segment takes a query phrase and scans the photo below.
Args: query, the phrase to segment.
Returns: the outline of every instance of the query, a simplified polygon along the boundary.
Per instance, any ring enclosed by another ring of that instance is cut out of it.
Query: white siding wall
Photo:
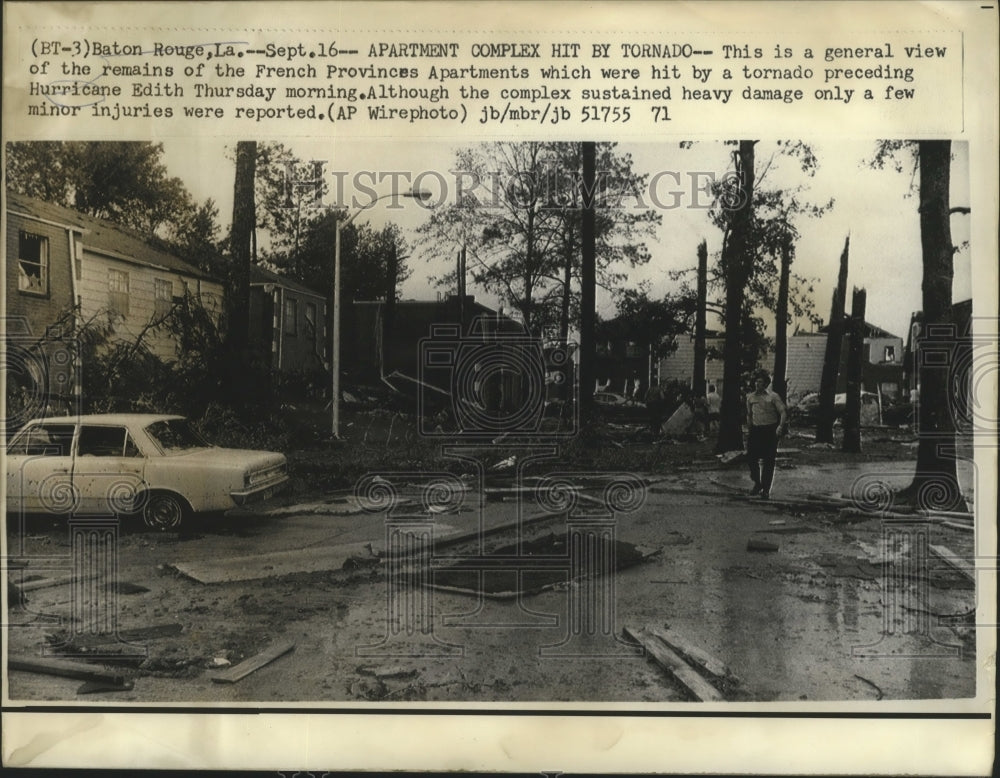
[[[81,300],[81,312],[85,322],[95,315],[107,313],[109,304],[108,270],[113,269],[129,273],[129,306],[127,318],[115,322],[115,334],[121,339],[134,340],[154,317],[155,307],[155,279],[171,280],[174,296],[184,295],[185,279],[191,294],[198,294],[200,289],[203,303],[218,319],[222,309],[223,290],[221,284],[187,277],[173,271],[157,269],[127,262],[85,249],[77,290]],[[169,334],[161,329],[148,332],[147,338],[151,351],[160,358],[169,360],[176,356],[176,345]]]

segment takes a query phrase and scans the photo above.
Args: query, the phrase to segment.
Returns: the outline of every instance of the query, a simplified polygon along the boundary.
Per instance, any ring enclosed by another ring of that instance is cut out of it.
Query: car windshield
[[[146,427],[146,431],[165,455],[169,455],[191,450],[211,447],[193,429],[186,419],[170,419],[155,422]]]

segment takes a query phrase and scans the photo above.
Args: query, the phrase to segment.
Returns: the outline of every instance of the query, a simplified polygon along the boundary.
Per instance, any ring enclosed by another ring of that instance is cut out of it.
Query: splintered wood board
[[[700,675],[663,641],[645,629],[625,627],[624,633],[642,645],[653,659],[699,701],[710,702],[724,702],[724,698],[719,691]]]
[[[686,639],[675,631],[662,627],[649,627],[649,631],[683,656],[699,665],[714,676],[721,678],[727,678],[734,681],[738,680],[729,668],[722,662],[704,650],[692,644]]]
[[[80,662],[43,657],[13,655],[8,657],[8,669],[72,678],[78,680],[103,682],[118,686],[123,686],[127,682],[124,676],[116,672],[105,670]]]
[[[277,659],[295,648],[295,643],[290,641],[284,641],[273,644],[262,652],[224,671],[211,676],[212,681],[218,683],[234,683]]]
[[[929,550],[974,583],[976,579],[974,566],[966,560],[959,557],[947,547],[930,544]]]

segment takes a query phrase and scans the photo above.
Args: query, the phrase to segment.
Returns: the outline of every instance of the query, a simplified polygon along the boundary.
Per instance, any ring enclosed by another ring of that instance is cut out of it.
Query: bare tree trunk
[[[921,506],[932,509],[951,509],[962,504],[956,473],[954,403],[949,394],[950,366],[924,356],[935,352],[953,354],[958,343],[952,316],[953,247],[949,222],[950,141],[919,141],[918,148],[920,179],[920,220],[923,269],[922,294],[923,317],[918,352],[919,396],[919,438],[915,478],[901,495]]]
[[[229,310],[230,316],[227,337],[230,353],[241,359],[245,357],[249,328],[249,291],[251,256],[251,243],[254,231],[254,184],[256,160],[256,141],[239,141],[237,145],[234,190],[234,203],[230,239],[232,259],[231,275],[232,285]]]
[[[783,400],[787,400],[787,337],[788,315],[789,281],[792,258],[792,249],[790,239],[786,237],[786,241],[782,244],[781,263],[777,301],[776,319],[775,352],[772,384],[772,388]]]
[[[855,288],[853,293],[851,315],[849,323],[849,347],[847,367],[846,404],[843,426],[844,430],[842,450],[847,453],[861,453],[862,447],[860,423],[864,336],[865,328],[866,290]]]
[[[699,245],[697,251],[698,262],[697,275],[697,295],[695,319],[694,361],[692,385],[692,392],[695,397],[704,397],[706,393],[705,363],[706,359],[706,310],[707,288],[707,242],[703,240]]]
[[[398,272],[398,248],[395,237],[392,235],[387,262],[387,273],[382,325],[383,327],[380,360],[380,370],[383,376],[388,372],[387,357],[391,350],[391,345],[393,338],[396,301],[396,291]]]
[[[849,235],[841,255],[837,286],[834,292],[830,320],[827,326],[827,337],[820,389],[816,435],[816,442],[833,443],[834,407],[844,328],[844,320],[849,254]]]
[[[567,355],[569,352],[569,326],[571,295],[572,267],[573,255],[573,242],[568,236],[564,242],[563,288],[562,293],[560,319],[559,341]],[[572,396],[572,360],[566,360],[563,365],[562,372],[562,381],[559,396],[565,402],[569,402]]]
[[[581,419],[589,418],[593,407],[593,397],[596,368],[595,317],[596,295],[596,216],[595,212],[596,142],[582,142],[582,198],[581,245],[582,249],[581,264],[580,398],[581,402]]]
[[[743,449],[741,392],[743,339],[742,334],[743,312],[745,301],[745,288],[751,263],[754,177],[754,148],[756,141],[740,141],[736,167],[740,185],[729,234],[723,252],[722,260],[726,284],[726,328],[724,344],[724,373],[719,436],[716,445],[716,453]]]

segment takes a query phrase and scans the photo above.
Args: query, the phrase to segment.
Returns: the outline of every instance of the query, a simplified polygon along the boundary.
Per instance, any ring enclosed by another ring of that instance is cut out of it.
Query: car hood
[[[207,466],[233,465],[251,469],[257,469],[282,464],[286,461],[285,455],[277,452],[211,447],[209,448],[194,449],[185,452],[167,455],[164,459],[192,463],[203,463]]]

